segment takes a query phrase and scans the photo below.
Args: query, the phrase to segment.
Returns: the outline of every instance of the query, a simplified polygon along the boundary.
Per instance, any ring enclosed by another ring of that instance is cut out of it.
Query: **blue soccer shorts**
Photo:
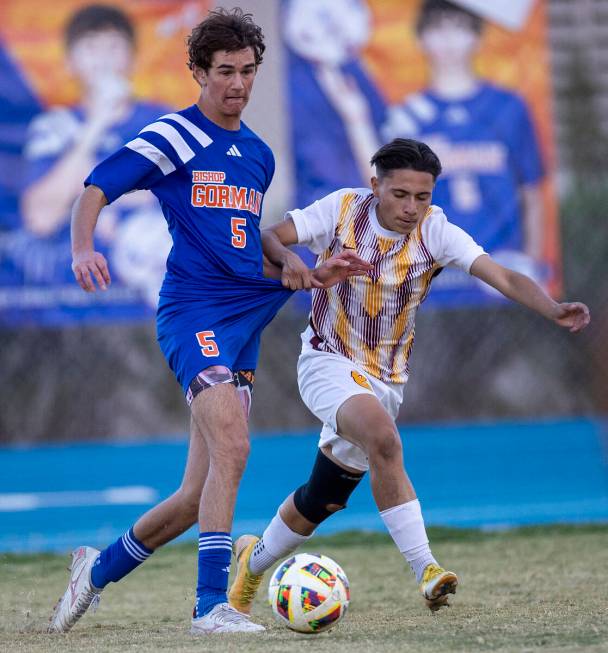
[[[188,399],[191,382],[203,371],[211,367],[226,368],[233,374],[243,370],[254,371],[257,365],[262,330],[273,318],[292,293],[279,286],[273,285],[255,289],[242,289],[238,297],[231,293],[229,302],[221,297],[208,297],[199,300],[170,298],[161,296],[157,316],[157,335],[160,348]],[[227,378],[215,381],[221,383],[231,381]]]

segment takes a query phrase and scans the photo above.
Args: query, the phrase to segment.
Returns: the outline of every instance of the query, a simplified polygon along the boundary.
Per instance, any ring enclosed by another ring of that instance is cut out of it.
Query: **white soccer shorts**
[[[308,408],[323,424],[318,447],[330,446],[333,456],[346,466],[366,472],[369,466],[366,454],[361,448],[345,440],[337,433],[336,416],[339,408],[346,400],[355,395],[368,394],[376,396],[393,420],[396,419],[403,397],[404,384],[387,384],[367,373],[349,359],[341,355],[319,351],[305,346],[298,360],[298,383],[301,397]]]

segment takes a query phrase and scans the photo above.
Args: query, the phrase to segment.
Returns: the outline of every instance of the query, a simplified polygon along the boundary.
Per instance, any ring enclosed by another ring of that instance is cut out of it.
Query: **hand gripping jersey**
[[[182,111],[165,115],[143,129],[138,136],[95,168],[85,183],[101,187],[109,202],[134,189],[150,189],[158,198],[173,240],[157,316],[159,342],[168,362],[186,391],[191,380],[202,370],[212,365],[224,365],[234,370],[255,367],[261,329],[268,323],[291,294],[278,281],[264,278],[262,250],[259,226],[263,198],[274,173],[274,158],[269,147],[242,122],[239,130],[225,130],[209,120],[194,105]]]
[[[311,326],[302,338],[314,348],[341,354],[357,363],[373,376],[390,383],[404,383],[408,376],[408,361],[414,341],[416,311],[428,293],[433,275],[443,266],[454,266],[468,272],[474,260],[485,252],[469,235],[448,221],[440,208],[431,206],[423,220],[408,236],[382,228],[376,214],[377,201],[368,189],[342,189],[325,197],[302,210],[293,210],[286,215],[294,220],[298,236],[298,241],[319,255],[317,265],[346,249],[353,249],[363,258],[374,264],[374,268],[368,276],[354,277],[329,289],[313,289]]]

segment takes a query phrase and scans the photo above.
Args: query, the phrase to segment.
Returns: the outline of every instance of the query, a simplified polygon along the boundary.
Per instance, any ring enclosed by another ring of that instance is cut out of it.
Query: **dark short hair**
[[[93,4],[84,7],[74,13],[71,17],[65,29],[65,42],[69,49],[79,38],[88,33],[112,29],[121,32],[133,45],[135,41],[135,30],[132,22],[125,12],[116,6],[101,4]]]
[[[478,35],[481,31],[483,26],[483,21],[480,16],[448,0],[424,0],[418,15],[416,26],[416,32],[418,35],[437,19],[449,14],[463,16],[469,19],[471,27]]]
[[[382,146],[373,156],[370,162],[376,168],[377,176],[381,179],[393,170],[406,169],[430,173],[435,181],[441,173],[442,167],[439,159],[429,146],[422,142],[412,139],[396,138],[389,143]]]
[[[211,66],[213,54],[218,51],[232,52],[251,47],[254,52],[256,68],[262,63],[265,47],[263,34],[261,28],[253,22],[252,14],[244,13],[242,9],[237,7],[229,11],[222,8],[210,12],[206,19],[195,27],[187,40],[189,60],[188,65],[191,71],[195,65],[207,71]]]

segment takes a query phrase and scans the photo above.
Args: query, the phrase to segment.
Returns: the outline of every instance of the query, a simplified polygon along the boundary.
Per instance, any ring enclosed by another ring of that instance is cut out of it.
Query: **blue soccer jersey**
[[[234,370],[255,367],[260,333],[290,295],[278,281],[264,278],[261,240],[259,227],[263,198],[274,174],[274,158],[269,147],[242,122],[239,130],[225,130],[205,117],[196,104],[182,111],[165,115],[143,129],[138,136],[95,168],[85,182],[100,187],[109,202],[134,189],[150,189],[158,198],[173,240],[157,316],[159,343],[168,361],[185,391],[196,374],[210,365],[224,365]]]
[[[189,292],[208,287],[214,278],[235,277],[258,277],[262,275],[262,252],[259,226],[263,197],[274,174],[274,159],[270,148],[243,123],[238,131],[225,130],[207,119],[194,104],[182,111],[165,115],[142,130],[137,137],[96,167],[84,183],[100,186],[109,202],[134,189],[150,189],[158,198],[173,238],[173,247],[167,263],[167,275],[160,295],[173,296],[187,296]]]
[[[528,110],[522,99],[513,93],[482,81],[473,94],[463,99],[444,99],[429,89],[406,98],[404,104],[391,110],[389,120],[384,130],[385,138],[412,137],[428,143],[438,155],[442,163],[443,171],[437,182],[433,195],[433,201],[444,209],[450,220],[462,228],[489,252],[501,249],[523,249],[523,230],[519,192],[520,185],[539,183],[544,173],[538,142]]]

